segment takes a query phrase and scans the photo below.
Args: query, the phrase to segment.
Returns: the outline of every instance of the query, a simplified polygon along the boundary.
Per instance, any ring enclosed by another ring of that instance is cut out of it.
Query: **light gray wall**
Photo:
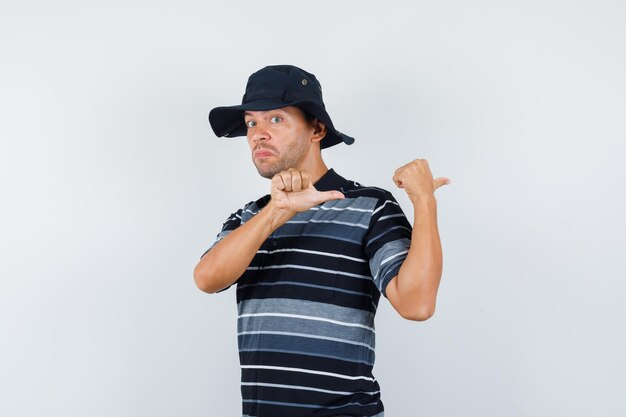
[[[358,138],[356,144],[325,150],[326,161],[345,177],[392,190],[411,219],[411,203],[391,181],[394,169],[415,158],[427,158],[435,176],[447,176],[453,183],[436,191],[445,265],[435,317],[424,323],[403,321],[384,298],[377,320],[377,375],[389,416],[626,416],[624,393],[625,360],[624,171],[626,96],[626,7],[622,1],[385,1],[91,2],[3,1],[0,7],[0,250],[0,415],[10,416],[234,416],[241,412],[234,289],[218,295],[203,294],[194,285],[191,271],[230,213],[270,189],[252,166],[245,140],[216,140],[205,120],[210,107],[239,103],[249,74],[268,64],[292,63],[315,73],[323,85],[327,107],[338,128]]]

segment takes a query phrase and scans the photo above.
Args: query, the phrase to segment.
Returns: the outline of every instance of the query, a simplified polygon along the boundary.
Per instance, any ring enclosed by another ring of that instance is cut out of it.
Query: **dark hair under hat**
[[[336,130],[326,110],[323,102],[321,85],[313,74],[291,65],[277,65],[273,66],[267,66],[254,73],[249,77],[241,105],[213,108],[209,114],[209,122],[215,134],[219,137],[229,137],[246,136],[247,132],[243,115],[246,110],[257,111],[270,110],[290,106],[296,106],[320,120],[327,128],[327,132],[320,144],[322,149],[344,142],[348,144],[353,144],[355,139]]]

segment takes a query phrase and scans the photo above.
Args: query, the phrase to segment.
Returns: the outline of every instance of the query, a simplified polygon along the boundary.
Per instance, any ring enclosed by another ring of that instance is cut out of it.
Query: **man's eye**
[[[277,123],[283,120],[282,119],[282,118],[278,116],[275,116],[270,119],[270,121],[273,123]]]
[[[254,127],[256,124],[256,122],[251,120],[249,121],[247,121],[246,124],[247,127],[250,128]]]

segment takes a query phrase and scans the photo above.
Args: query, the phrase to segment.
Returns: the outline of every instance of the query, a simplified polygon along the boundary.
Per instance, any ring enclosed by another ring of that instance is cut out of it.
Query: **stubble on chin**
[[[289,167],[285,167],[284,161],[280,161],[271,165],[267,165],[263,166],[263,164],[257,164],[253,157],[253,163],[259,175],[267,179],[272,179],[274,175],[285,170],[289,169]]]
[[[256,167],[259,174],[261,176],[267,179],[271,179],[274,178],[272,177],[283,170],[267,169],[262,169],[257,166],[258,167]]]

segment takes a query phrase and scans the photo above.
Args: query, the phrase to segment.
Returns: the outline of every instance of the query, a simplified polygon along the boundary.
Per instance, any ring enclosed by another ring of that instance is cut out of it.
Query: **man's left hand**
[[[441,186],[451,183],[449,179],[444,177],[440,177],[433,180],[433,177],[426,159],[417,159],[404,165],[396,170],[392,180],[399,188],[403,188],[412,202],[425,198],[434,196],[434,191]]]

